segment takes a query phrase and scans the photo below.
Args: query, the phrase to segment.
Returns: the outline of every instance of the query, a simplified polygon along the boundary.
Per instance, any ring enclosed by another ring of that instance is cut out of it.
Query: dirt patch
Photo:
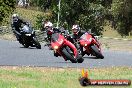
[[[15,41],[16,39],[14,35],[12,34],[2,34],[4,35],[0,35],[0,39],[8,40],[12,40]]]
[[[132,52],[132,46],[131,48],[132,44],[132,41],[122,40],[108,39],[102,39],[104,38],[100,39],[102,49],[103,48],[104,49],[118,51],[125,51]]]

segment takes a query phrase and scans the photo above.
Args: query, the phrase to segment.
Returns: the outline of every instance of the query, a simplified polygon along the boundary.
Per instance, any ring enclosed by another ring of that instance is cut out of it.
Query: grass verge
[[[9,40],[16,40],[15,36],[12,34],[2,34],[1,36],[0,34],[0,39]]]
[[[29,67],[0,67],[0,88],[82,88],[80,84],[79,83],[78,78],[80,77],[81,73],[81,69],[73,68],[51,68],[33,67],[35,68]],[[102,68],[84,69],[89,72],[89,75],[91,79],[128,79],[132,80],[132,67],[113,67],[109,68]],[[100,87],[96,87],[99,88],[113,88],[113,86],[102,86]],[[128,86],[128,87],[125,86],[120,88],[131,88],[132,86]],[[87,88],[95,88],[95,86],[93,87],[91,86]],[[119,88],[117,85],[115,88]]]
[[[30,21],[33,26],[34,26],[37,19],[36,20],[37,15],[44,15],[46,14],[40,11],[36,11],[22,8],[16,8],[16,12],[20,15],[20,17],[24,18],[26,21]]]

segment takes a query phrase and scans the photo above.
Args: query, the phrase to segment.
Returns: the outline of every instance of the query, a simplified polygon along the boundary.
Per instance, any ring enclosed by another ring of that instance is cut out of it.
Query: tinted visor
[[[73,33],[77,33],[78,31],[78,29],[72,29]]]
[[[48,27],[45,27],[46,30],[52,30],[52,27],[46,26]]]
[[[13,17],[13,21],[16,22],[18,21],[18,18],[17,17]]]

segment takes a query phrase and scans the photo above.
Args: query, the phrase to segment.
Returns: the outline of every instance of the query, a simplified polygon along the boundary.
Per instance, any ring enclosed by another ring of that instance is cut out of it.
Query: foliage
[[[17,0],[0,0],[0,24],[1,26],[2,21],[6,18],[12,13],[15,8],[15,1]]]
[[[74,24],[79,24],[83,30],[87,30],[92,29],[92,33],[93,32],[99,35],[100,34],[101,34],[104,17],[104,8],[101,3],[102,0],[80,0],[82,1],[78,0],[61,0],[61,7],[59,12],[58,6],[59,0],[55,1],[57,0],[31,0],[32,3],[34,3],[34,5],[39,7],[43,10],[49,9],[49,11],[53,11],[51,13],[53,14],[52,17],[49,17],[50,19],[53,23],[57,23],[58,19],[57,21],[58,15],[58,11],[60,14],[60,19],[59,26],[66,25],[67,29],[71,29],[71,26]],[[38,18],[37,22],[39,23],[41,18],[40,16],[36,17]],[[36,24],[39,26],[40,26],[40,24]]]
[[[36,19],[35,24],[35,28],[41,30],[43,29],[43,25],[46,20],[50,20],[52,17],[52,13],[50,11],[44,14],[39,14],[36,16],[35,17]]]
[[[89,0],[71,0],[65,1],[67,0],[61,0],[60,18],[60,25],[63,25],[64,22],[68,24],[68,28],[70,29],[73,24],[79,24],[83,30],[85,30],[89,31],[89,29],[92,29],[92,33],[93,32],[99,35],[100,34],[101,34],[103,22],[104,18],[103,20],[104,14],[104,7],[100,4],[96,4],[100,1],[96,0],[98,1],[93,2]],[[55,3],[53,7],[52,5],[53,16],[54,22],[57,22],[58,7],[57,6],[58,3],[57,2],[55,6]],[[94,2],[98,2],[96,3]]]
[[[131,10],[132,6],[132,1],[130,0],[113,0],[113,2],[111,6],[111,10],[110,8],[111,13],[114,18],[113,20],[116,24],[115,27],[116,25],[115,30],[116,28],[118,32],[123,36],[124,35],[128,35],[128,34],[132,29],[131,30],[132,24],[132,8]]]
[[[48,13],[44,13],[40,11],[32,10],[21,8],[16,8],[15,12],[19,14],[19,16],[25,20],[26,21],[30,22],[32,25],[33,27],[34,25],[35,29],[40,29],[41,28],[40,24],[41,26],[41,22],[42,18],[46,18],[44,17],[48,15],[49,17],[49,14]],[[41,16],[41,17],[40,18],[40,16]]]
[[[51,0],[30,0],[30,5],[32,6],[36,6],[41,8],[39,9],[46,11],[44,10],[49,9],[51,2]]]
[[[74,24],[79,24],[83,30],[87,30],[92,29],[92,33],[93,32],[98,35],[100,35],[103,30],[104,22],[105,19],[111,21],[112,24],[111,24],[122,36],[127,35],[128,35],[128,33],[132,31],[132,8],[132,0],[30,0],[30,3],[32,6],[36,6],[40,8],[41,10],[46,12],[49,11],[51,15],[50,16],[50,17],[46,16],[46,18],[44,17],[46,20],[47,18],[51,21],[56,25],[58,16],[58,11],[60,15],[60,19],[59,26],[66,25],[67,29],[71,29],[71,26]],[[60,11],[59,12],[58,5],[59,1],[61,1]],[[41,16],[40,18],[38,14],[37,22],[40,23],[40,22]],[[41,24],[37,24],[39,28]]]

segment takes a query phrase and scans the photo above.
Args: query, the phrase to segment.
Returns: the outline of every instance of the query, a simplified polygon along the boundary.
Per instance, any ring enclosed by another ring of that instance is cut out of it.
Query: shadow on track
[[[32,47],[24,48],[26,47],[21,47],[19,48],[31,49],[38,49],[36,47]]]
[[[102,58],[98,58],[94,56],[85,56],[82,58],[87,59],[100,59]]]
[[[66,62],[53,62],[56,63],[73,63],[69,61],[64,61]]]

